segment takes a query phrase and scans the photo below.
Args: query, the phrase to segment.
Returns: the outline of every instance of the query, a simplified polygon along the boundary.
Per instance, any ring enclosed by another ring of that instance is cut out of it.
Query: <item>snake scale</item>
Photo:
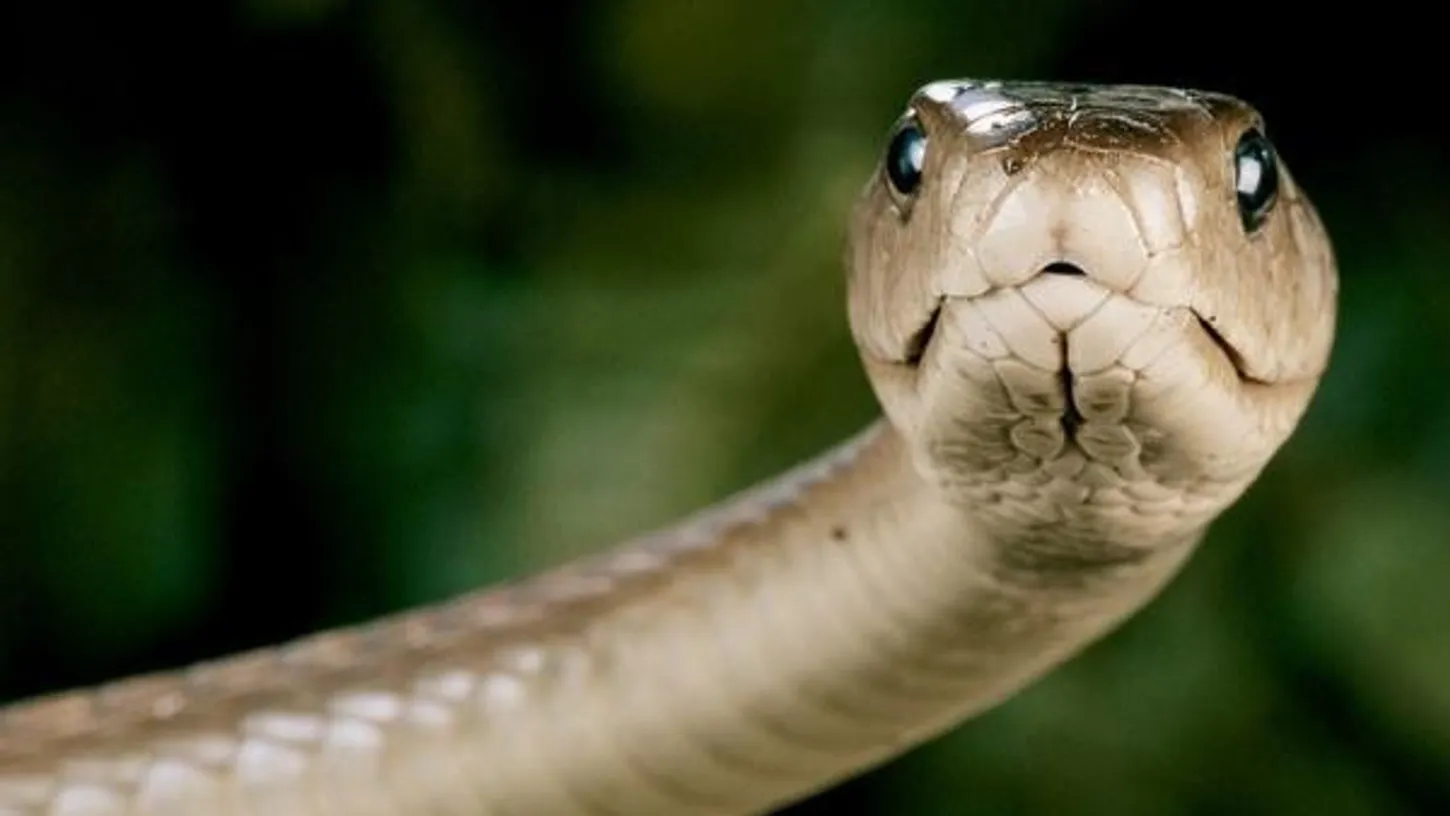
[[[1337,275],[1331,245],[1314,209],[1278,157],[1254,108],[1228,95],[1168,88],[964,81],[931,82],[913,94],[852,214],[845,257],[851,331],[884,416],[834,450],[673,526],[542,574],[373,622],[211,662],[0,708],[0,816],[315,816],[741,814],[768,811],[891,758],[1003,700],[1103,635],[1153,597],[1183,565],[1211,522],[1246,490],[1298,424],[1328,363],[1336,319]]]

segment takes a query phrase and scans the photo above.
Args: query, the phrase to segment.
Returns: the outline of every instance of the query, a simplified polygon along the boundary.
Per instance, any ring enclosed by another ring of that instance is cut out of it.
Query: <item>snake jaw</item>
[[[1214,325],[1212,320],[1205,318],[1197,309],[1190,309],[1199,326],[1214,345],[1220,349],[1236,373],[1240,381],[1258,384],[1268,384],[1267,382],[1248,373],[1247,363],[1242,354]]]
[[[1223,354],[1241,381],[1259,384],[1268,384],[1265,380],[1249,374],[1249,365],[1242,353],[1216,326],[1216,318],[1207,317],[1198,309],[1189,307],[1190,312],[1206,335]],[[1102,276],[1090,274],[1080,265],[1058,260],[1045,266],[1033,277],[1085,278],[1120,294],[1128,294],[1113,286],[1111,281]],[[1071,377],[1071,371],[1065,366],[1061,374],[1070,389]],[[1064,429],[1069,431],[1076,426],[1064,415]],[[1071,408],[1070,390],[1066,393],[1067,403]],[[1065,345],[1067,335],[1062,335]]]
[[[919,366],[927,348],[938,330],[946,299],[940,296],[922,326],[912,333],[907,342],[904,357],[904,363],[914,368]]]

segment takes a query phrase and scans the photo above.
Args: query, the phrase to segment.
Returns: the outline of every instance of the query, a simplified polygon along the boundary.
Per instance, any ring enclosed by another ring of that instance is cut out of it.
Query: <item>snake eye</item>
[[[1274,149],[1268,139],[1257,129],[1250,129],[1241,136],[1234,150],[1234,161],[1236,196],[1237,204],[1244,230],[1251,234],[1262,225],[1277,200],[1279,188],[1279,173]]]
[[[919,123],[913,118],[908,118],[899,124],[889,143],[885,158],[885,172],[894,190],[902,196],[912,196],[920,185],[924,164],[927,138]]]

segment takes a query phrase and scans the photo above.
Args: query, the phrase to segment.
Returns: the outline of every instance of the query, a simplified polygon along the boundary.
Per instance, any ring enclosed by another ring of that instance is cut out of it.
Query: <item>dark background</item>
[[[480,4],[438,1],[256,0],[181,4],[11,4],[0,11],[0,620],[0,700],[186,662],[425,602],[602,547],[767,475],[838,440],[876,413],[847,338],[838,261],[845,213],[911,89],[931,79],[959,76],[1148,82],[1228,90],[1260,106],[1282,154],[1319,205],[1342,258],[1342,318],[1333,369],[1300,433],[1160,602],[1049,679],[947,738],[801,807],[795,813],[1406,813],[1450,810],[1450,388],[1443,336],[1450,312],[1450,150],[1445,149],[1443,39],[1412,5],[1357,4],[1346,13],[1243,3],[662,0]]]

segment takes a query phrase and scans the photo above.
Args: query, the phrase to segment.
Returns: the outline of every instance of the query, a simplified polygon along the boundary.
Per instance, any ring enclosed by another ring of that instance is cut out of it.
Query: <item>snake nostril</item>
[[[1083,277],[1087,274],[1078,266],[1064,262],[1056,262],[1046,266],[1041,270],[1040,274],[1048,274]]]

